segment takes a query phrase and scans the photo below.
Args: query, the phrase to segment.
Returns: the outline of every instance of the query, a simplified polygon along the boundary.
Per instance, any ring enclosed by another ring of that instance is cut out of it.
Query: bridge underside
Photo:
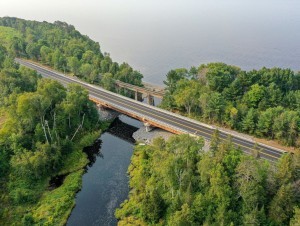
[[[111,105],[106,102],[100,100],[96,98],[90,97],[89,98],[89,99],[98,105],[100,105],[100,106],[114,110],[123,114],[129,116],[138,120],[144,123],[147,123],[154,127],[157,127],[175,134],[182,134],[182,132],[178,131],[160,124],[151,120],[147,119],[144,118],[136,114],[128,112]]]

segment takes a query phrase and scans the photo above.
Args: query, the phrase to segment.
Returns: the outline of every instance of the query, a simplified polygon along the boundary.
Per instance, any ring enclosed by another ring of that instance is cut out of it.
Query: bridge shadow
[[[132,137],[133,133],[137,131],[139,129],[136,127],[125,123],[118,118],[116,118],[105,133],[107,133],[131,144],[135,144],[135,140]],[[83,150],[87,155],[89,160],[88,166],[91,167],[95,162],[98,157],[103,158],[105,157],[101,151],[102,139],[99,137],[94,143],[93,145],[85,147]]]
[[[136,127],[123,122],[118,118],[117,117],[106,132],[110,134],[131,144],[134,144],[135,142],[135,141],[132,136],[134,132],[136,132],[139,128]]]

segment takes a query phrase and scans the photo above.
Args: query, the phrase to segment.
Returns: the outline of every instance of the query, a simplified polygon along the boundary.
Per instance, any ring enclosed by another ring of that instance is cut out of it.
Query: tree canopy
[[[64,22],[58,21],[53,23],[32,21],[9,17],[0,18],[0,32],[5,31],[0,37],[0,41],[6,45],[11,55],[18,57],[25,57],[32,60],[38,61],[44,64],[52,67],[65,73],[70,73],[92,83],[101,84],[101,75],[107,73],[111,73],[114,79],[135,85],[142,86],[142,74],[134,70],[128,63],[119,64],[112,61],[109,54],[101,52],[99,43],[92,40],[87,36],[83,35],[72,26]],[[0,60],[1,62],[1,53]]]
[[[275,68],[263,68],[259,70],[243,71],[237,67],[224,64],[225,63],[211,63],[200,65],[197,70],[194,66],[190,71],[185,69],[172,70],[167,74],[165,83],[167,91],[160,106],[170,110],[176,110],[191,117],[210,123],[215,123],[239,131],[251,134],[260,137],[271,139],[275,139],[288,146],[300,147],[300,104],[300,73],[289,69]]]
[[[296,225],[299,220],[299,210],[300,202],[299,198],[300,162],[300,155],[285,154],[275,166],[263,160],[250,156],[244,155],[241,150],[234,148],[230,140],[223,142],[218,141],[218,134],[215,134],[213,143],[209,151],[203,152],[203,140],[190,137],[186,135],[172,136],[167,142],[160,138],[156,139],[151,146],[136,146],[129,170],[131,191],[129,197],[116,212],[116,216],[119,220],[119,225],[234,225]]]

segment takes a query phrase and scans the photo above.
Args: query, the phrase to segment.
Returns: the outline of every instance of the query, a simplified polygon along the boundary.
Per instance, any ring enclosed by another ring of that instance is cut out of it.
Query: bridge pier
[[[148,95],[148,104],[154,106],[154,97],[149,94]]]
[[[146,129],[146,132],[149,132],[153,130],[154,128],[155,127],[151,126],[151,124],[147,122],[145,122],[144,125]]]

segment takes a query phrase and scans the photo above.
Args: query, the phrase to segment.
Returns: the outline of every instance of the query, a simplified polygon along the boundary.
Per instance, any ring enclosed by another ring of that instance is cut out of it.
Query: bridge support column
[[[145,122],[144,125],[146,129],[146,132],[148,132],[152,131],[154,127],[149,124],[150,123]]]
[[[148,95],[148,104],[154,106],[154,97],[149,94]]]
[[[103,111],[107,110],[106,109],[104,106],[98,103],[99,104],[96,104],[98,108],[98,110]]]

